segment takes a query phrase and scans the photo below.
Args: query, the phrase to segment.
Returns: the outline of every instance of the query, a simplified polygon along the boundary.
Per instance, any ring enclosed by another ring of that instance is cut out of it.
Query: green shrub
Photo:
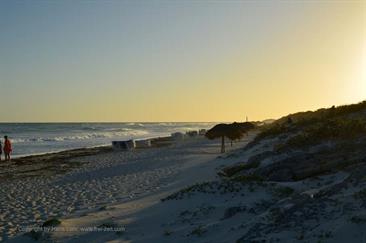
[[[359,199],[363,201],[366,201],[366,189],[363,189],[359,191],[354,193],[353,196],[355,199]]]
[[[282,118],[278,120],[271,124],[263,126],[261,133],[259,133],[255,139],[254,143],[257,143],[261,140],[267,138],[272,137],[292,131],[300,131],[305,128],[318,124],[319,125],[323,124],[324,127],[319,128],[318,130],[322,136],[326,136],[337,135],[337,133],[333,134],[335,129],[334,125],[340,125],[339,129],[343,127],[350,128],[354,131],[359,131],[360,129],[364,131],[362,127],[362,120],[353,120],[346,116],[366,110],[366,101],[362,102],[357,104],[347,105],[337,107],[333,107],[326,109],[320,109],[316,111],[301,112],[294,114],[289,115]],[[333,120],[338,120],[333,125],[328,123],[328,120],[331,124]],[[289,118],[292,121],[290,125],[288,122]],[[352,124],[347,124],[348,120]],[[306,138],[297,138],[300,140]],[[320,129],[325,127],[325,130]],[[342,123],[344,120],[346,124]]]
[[[325,141],[335,141],[347,139],[356,138],[362,136],[366,134],[366,121],[358,119],[355,120],[351,119],[342,120],[344,119],[333,119],[317,123],[305,129],[302,133],[291,138],[285,143],[284,147],[291,147],[296,148],[316,144]]]
[[[169,236],[174,232],[170,230],[169,230],[165,230],[164,233],[165,236]]]
[[[277,135],[285,133],[289,131],[289,127],[285,125],[280,125],[282,124],[274,123],[276,124],[271,124],[263,127],[260,133],[256,136],[255,140],[258,141],[264,139],[264,138],[273,137],[277,136]]]
[[[200,225],[201,226],[199,226],[196,228],[192,230],[191,235],[201,236],[208,231],[204,228],[204,227]]]
[[[61,224],[61,221],[55,218],[48,220],[42,224],[42,227],[55,227]]]
[[[112,222],[106,222],[98,226],[98,228],[111,228],[118,227],[118,225],[116,223]]]
[[[219,175],[223,175],[229,177],[230,177],[242,171],[258,168],[260,165],[260,161],[253,161],[255,162],[246,163],[242,163],[232,166],[224,168],[223,170],[219,172]]]
[[[273,194],[278,197],[281,198],[287,197],[291,196],[294,192],[294,189],[290,187],[278,187],[273,189]]]
[[[357,224],[366,223],[366,219],[365,215],[356,215],[352,217],[351,217],[350,221],[353,223]]]
[[[260,176],[253,174],[249,174],[251,175],[240,175],[233,178],[231,179],[234,181],[245,183],[250,182],[262,182],[264,179]]]
[[[178,200],[183,199],[185,195],[189,195],[193,193],[198,192],[209,193],[213,191],[212,184],[211,182],[204,182],[200,183],[197,183],[195,184],[182,189],[166,197],[161,199],[162,202],[169,200]]]

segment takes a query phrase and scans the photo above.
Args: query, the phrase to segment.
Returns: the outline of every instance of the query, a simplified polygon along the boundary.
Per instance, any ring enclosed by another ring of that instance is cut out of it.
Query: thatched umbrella
[[[205,136],[209,139],[212,139],[221,138],[221,153],[225,153],[225,137],[229,138],[231,141],[239,139],[243,137],[246,132],[255,127],[253,123],[247,122],[244,123],[220,124],[214,126],[214,127],[207,131]]]
[[[220,138],[221,136],[221,153],[224,153],[225,151],[225,136],[229,136],[228,135],[230,132],[230,128],[229,124],[217,124],[219,125],[215,125],[214,127],[207,131],[205,135],[208,139],[212,140],[213,139]]]

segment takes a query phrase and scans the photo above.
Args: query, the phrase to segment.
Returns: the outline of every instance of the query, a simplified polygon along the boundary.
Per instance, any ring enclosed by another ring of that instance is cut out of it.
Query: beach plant
[[[115,228],[119,227],[119,225],[113,222],[109,221],[106,222],[98,226],[98,228]]]
[[[356,200],[357,199],[364,201],[362,202],[366,202],[366,189],[363,189],[359,191],[354,193],[353,196]]]
[[[330,231],[323,231],[323,230],[319,233],[318,238],[320,242],[324,242],[327,238],[328,239],[332,237],[332,232]]]
[[[207,182],[199,183],[182,189],[166,197],[161,199],[162,202],[170,200],[179,200],[188,197],[188,198],[194,195],[199,193],[210,194],[218,194],[235,193],[232,195],[239,195],[240,193],[244,188],[244,187],[243,183],[234,181],[230,179],[226,179],[224,178],[223,180]],[[256,182],[258,184],[262,182]]]
[[[298,240],[304,240],[305,236],[304,238],[304,232],[300,232],[298,236],[295,238]]]
[[[165,237],[166,236],[169,236],[174,232],[168,229],[167,228],[164,232]]]
[[[280,135],[293,134],[300,132],[300,134],[288,142],[288,146],[301,146],[309,144],[313,144],[323,140],[335,138],[350,138],[361,135],[365,130],[364,122],[365,115],[362,111],[366,111],[366,101],[356,104],[333,107],[326,109],[323,108],[315,111],[300,112],[283,117],[270,124],[264,125],[259,128],[261,132],[256,137],[253,141],[246,146],[247,150],[265,139],[277,137]]]
[[[44,232],[43,232],[32,230],[32,231],[25,233],[24,236],[26,236],[34,240],[34,241],[38,241],[42,239],[43,239],[44,235]]]
[[[366,223],[366,216],[364,215],[355,215],[351,217],[350,220],[351,222],[357,224],[361,224],[362,222],[362,224]]]
[[[223,218],[220,220],[224,220],[230,218],[231,218],[237,214],[243,212],[244,212],[248,209],[244,206],[233,206],[235,207],[230,207],[225,210]]]
[[[362,119],[332,119],[315,124],[303,130],[303,132],[289,139],[285,145],[285,147],[299,148],[319,143],[323,141],[333,141],[356,138],[362,136],[366,133],[366,121]]]
[[[189,195],[188,196],[194,193],[215,193],[216,191],[215,189],[218,182],[212,181],[214,182],[207,182],[197,183],[191,186],[189,186],[178,191],[170,195],[165,198],[161,199],[161,201],[172,200],[176,200],[183,199],[185,195]]]
[[[53,219],[50,219],[46,221],[42,224],[42,227],[55,227],[61,224],[61,221],[60,220],[56,218],[51,218]]]
[[[242,171],[244,171],[257,168],[260,166],[260,161],[252,161],[254,162],[241,163],[231,166],[225,168],[218,172],[218,175],[230,177]]]
[[[102,211],[107,210],[107,206],[101,206],[99,209],[99,211]]]
[[[248,175],[241,175],[233,177],[231,180],[238,182],[244,183],[253,182],[262,182],[264,179],[262,177],[255,174],[250,174]]]
[[[192,230],[191,235],[195,235],[200,237],[201,236],[208,231],[201,225],[199,225],[199,226]]]
[[[282,186],[274,188],[272,192],[274,196],[281,198],[287,197],[291,196],[294,192],[294,189],[290,187]]]
[[[356,216],[352,216],[350,219],[351,222],[357,224],[366,223],[366,216],[364,215],[354,215]]]
[[[275,208],[271,208],[269,211],[268,217],[270,221],[276,224],[279,224],[283,222],[286,218],[284,214],[283,209],[282,209],[278,207],[273,207]]]

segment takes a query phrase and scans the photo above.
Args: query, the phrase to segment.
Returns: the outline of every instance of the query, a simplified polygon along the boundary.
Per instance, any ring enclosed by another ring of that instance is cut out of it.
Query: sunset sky
[[[247,116],[252,120],[278,118],[289,113],[317,108],[358,102],[366,99],[366,1],[176,1],[0,1],[0,121],[6,122],[141,121],[242,121]]]

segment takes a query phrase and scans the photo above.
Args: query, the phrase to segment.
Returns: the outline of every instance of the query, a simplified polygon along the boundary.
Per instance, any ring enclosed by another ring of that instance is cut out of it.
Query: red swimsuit
[[[10,140],[5,140],[4,147],[3,149],[5,154],[10,154],[11,151],[12,153],[12,146]]]

